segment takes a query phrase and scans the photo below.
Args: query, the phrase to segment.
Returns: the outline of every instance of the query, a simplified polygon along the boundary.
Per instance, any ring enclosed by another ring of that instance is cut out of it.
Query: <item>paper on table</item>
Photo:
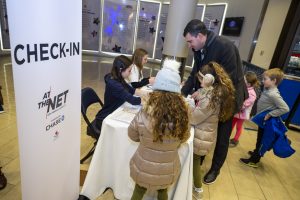
[[[141,106],[137,107],[121,107],[120,109],[113,113],[113,114],[111,118],[112,119],[123,122],[128,123],[130,123],[138,112],[140,110]]]
[[[141,107],[141,105],[133,105],[127,102],[126,102],[120,107],[125,108],[126,108],[134,110],[138,110],[138,112]]]

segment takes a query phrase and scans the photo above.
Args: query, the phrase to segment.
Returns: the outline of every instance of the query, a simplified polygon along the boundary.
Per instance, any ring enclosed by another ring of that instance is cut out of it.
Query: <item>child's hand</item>
[[[153,85],[155,81],[155,77],[150,77],[149,80],[149,84],[152,85]]]
[[[266,120],[270,119],[271,116],[268,114],[266,116],[265,114],[264,121],[268,121]]]
[[[199,92],[197,91],[195,92],[191,95],[191,98],[196,99],[196,98],[199,94]]]
[[[189,94],[185,99],[185,100],[188,104],[190,108],[194,109],[195,107],[195,103],[194,98],[193,100]]]

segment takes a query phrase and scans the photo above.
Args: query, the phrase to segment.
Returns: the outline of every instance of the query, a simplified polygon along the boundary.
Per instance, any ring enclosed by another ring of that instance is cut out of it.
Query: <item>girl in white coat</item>
[[[149,84],[153,85],[155,77],[149,77],[145,78],[144,79],[142,69],[143,71],[143,66],[147,63],[148,57],[148,52],[145,50],[140,48],[135,50],[133,55],[132,58],[132,64],[131,73],[129,77],[128,78],[128,82],[130,82],[133,88],[138,88],[142,87]]]

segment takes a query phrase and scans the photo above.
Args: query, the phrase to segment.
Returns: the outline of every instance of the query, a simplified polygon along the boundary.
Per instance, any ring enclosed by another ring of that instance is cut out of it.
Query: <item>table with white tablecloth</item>
[[[81,194],[91,199],[91,200],[95,199],[103,193],[106,188],[112,188],[114,195],[117,199],[126,200],[130,199],[134,189],[135,183],[130,176],[130,172],[129,163],[139,144],[139,143],[132,141],[128,136],[128,129],[130,117],[123,121],[121,117],[116,120],[116,116],[122,116],[124,107],[120,107],[113,113],[106,118],[103,122],[101,134],[99,139],[82,189]],[[178,151],[179,153],[181,165],[181,172],[176,183],[169,187],[168,191],[169,199],[176,200],[192,200],[193,170],[193,130],[192,128],[190,137],[186,143],[182,144]],[[143,199],[145,200],[156,199],[157,192],[153,191],[147,191],[147,192]]]

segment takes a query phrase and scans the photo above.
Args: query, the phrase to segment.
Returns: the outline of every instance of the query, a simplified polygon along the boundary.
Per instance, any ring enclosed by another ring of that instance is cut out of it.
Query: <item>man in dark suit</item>
[[[236,89],[236,102],[235,113],[239,112],[243,104],[244,100],[248,98],[248,94],[244,80],[244,75],[242,69],[242,64],[238,50],[232,42],[223,37],[217,35],[213,32],[208,30],[202,21],[195,19],[189,22],[186,26],[183,34],[188,44],[189,48],[192,48],[194,55],[194,65],[192,70],[181,91],[184,96],[195,93],[200,88],[200,84],[195,74],[205,65],[211,61],[214,61],[222,65],[225,70],[229,75]],[[207,184],[212,184],[216,179],[220,172],[220,170],[225,161],[227,155],[229,144],[229,140],[232,128],[232,118],[224,122],[219,122],[218,126],[217,139],[211,167],[205,176],[203,182]]]

